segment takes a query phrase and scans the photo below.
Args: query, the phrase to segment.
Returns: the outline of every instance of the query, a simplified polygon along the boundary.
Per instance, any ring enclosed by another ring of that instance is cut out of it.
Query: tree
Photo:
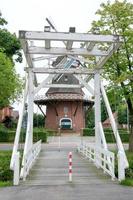
[[[92,26],[92,30],[96,30],[95,29],[99,30],[99,33],[104,34],[114,34],[121,35],[123,39],[123,43],[119,49],[113,55],[109,60],[104,67],[104,78],[111,82],[110,83],[111,87],[118,88],[117,92],[122,96],[122,99],[124,97],[126,102],[128,106],[129,114],[129,123],[130,133],[129,150],[133,152],[133,57],[132,59],[133,53],[133,28],[132,30],[133,24],[133,4],[129,3],[125,0],[121,1],[115,0],[116,1],[112,4],[108,1],[105,5],[103,2],[100,6],[100,9],[95,13],[99,16],[99,20],[95,21],[93,21]]]
[[[90,108],[92,109],[87,110],[89,109],[86,110],[86,115],[85,120],[86,122],[85,123],[87,128],[94,128],[95,124],[94,110],[94,108]]]
[[[41,114],[34,113],[33,119],[33,123],[34,127],[44,127],[45,123],[45,117]]]
[[[5,19],[1,17],[3,16],[0,14],[0,57],[0,108],[1,108],[8,105],[14,101],[19,95],[21,91],[22,87],[22,82],[19,76],[16,72],[15,70],[13,56],[16,55],[17,55],[17,57],[16,61],[20,62],[22,61],[22,57],[20,52],[19,51],[21,47],[19,40],[18,40],[14,34],[12,34],[2,27],[7,23]]]

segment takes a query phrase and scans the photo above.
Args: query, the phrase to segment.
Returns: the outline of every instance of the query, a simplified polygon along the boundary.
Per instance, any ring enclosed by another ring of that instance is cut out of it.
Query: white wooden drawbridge
[[[114,167],[114,153],[109,151],[107,145],[101,121],[101,95],[103,96],[111,124],[118,148],[118,177],[121,182],[125,177],[125,170],[128,166],[128,162],[124,150],[117,128],[110,106],[100,75],[105,64],[112,55],[120,46],[122,42],[122,38],[117,35],[102,35],[94,33],[76,33],[74,28],[70,28],[69,32],[57,32],[56,28],[51,23],[49,19],[46,20],[51,24],[45,28],[44,32],[38,31],[19,31],[19,36],[26,59],[28,65],[25,69],[26,76],[26,80],[22,104],[14,143],[10,167],[14,172],[14,185],[18,185],[21,177],[24,181],[25,180],[41,149],[41,140],[34,144],[33,143],[33,110],[34,98],[42,88],[57,87],[57,85],[52,83],[52,79],[55,75],[72,74],[79,80],[79,85],[58,84],[58,87],[66,88],[67,87],[85,87],[95,98],[95,144],[91,145],[82,144],[82,145],[78,147],[78,150],[89,159],[93,161],[96,166],[101,168],[113,178],[115,178]],[[28,114],[26,134],[26,139],[25,139],[23,156],[21,169],[19,171],[19,160],[20,154],[18,148],[22,123],[26,101],[28,105]],[[39,63],[37,67],[34,62],[44,60],[59,56],[63,56],[63,58],[56,68],[50,64],[44,67]],[[37,76],[41,74],[45,74],[44,79],[41,83],[38,83]],[[71,68],[73,62],[79,61],[80,65],[76,68]],[[94,87],[90,83],[90,79],[94,79]],[[51,33],[50,25],[55,30]]]

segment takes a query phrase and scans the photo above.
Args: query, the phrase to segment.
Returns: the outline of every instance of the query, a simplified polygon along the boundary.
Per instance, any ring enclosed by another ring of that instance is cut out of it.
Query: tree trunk
[[[129,151],[132,152],[133,152],[133,109],[131,110],[129,110],[129,129],[130,133],[129,142]]]

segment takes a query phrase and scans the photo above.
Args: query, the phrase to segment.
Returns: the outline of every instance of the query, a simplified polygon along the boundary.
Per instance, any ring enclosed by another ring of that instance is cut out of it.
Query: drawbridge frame
[[[56,87],[58,85],[52,84],[52,78],[57,74],[73,74],[79,81],[79,85],[74,85],[62,84],[57,87],[74,87],[72,88],[80,87],[78,88],[85,87],[89,92],[89,93],[95,97],[94,101],[95,103],[95,145],[96,149],[103,148],[101,149],[108,150],[108,149],[101,121],[101,96],[102,94],[105,103],[110,120],[114,135],[115,136],[118,149],[118,177],[121,182],[125,177],[125,170],[128,166],[128,162],[125,153],[119,134],[110,106],[101,77],[102,70],[104,66],[107,61],[120,46],[123,41],[122,37],[117,35],[106,35],[83,33],[76,33],[74,28],[70,28],[70,31],[66,33],[62,32],[51,32],[50,27],[46,26],[44,32],[38,31],[19,31],[19,36],[27,63],[27,67],[25,69],[25,87],[23,96],[22,105],[20,112],[19,117],[16,133],[11,160],[10,167],[14,172],[14,186],[19,184],[20,176],[24,181],[28,173],[36,159],[40,151],[41,147],[41,141],[33,145],[33,110],[34,98],[42,88]],[[21,171],[21,174],[19,171],[19,152],[18,148],[20,135],[25,107],[26,101],[28,106],[28,114],[26,134]],[[64,56],[64,63],[59,63],[54,69],[52,66],[42,67],[44,66],[35,67],[35,62],[41,60],[45,60],[53,56],[57,57],[60,56]],[[78,60],[80,63],[80,67],[75,69],[70,66],[66,68],[63,67],[66,61],[66,58],[74,61]],[[48,74],[41,83],[38,83],[36,75],[38,74]],[[96,155],[95,165],[100,166],[100,160]],[[99,48],[99,46],[105,44],[109,47],[106,49]],[[58,42],[62,42],[62,46],[57,45],[56,47],[51,45]],[[75,42],[78,46],[81,42],[83,44],[82,47],[74,47]],[[94,88],[90,83],[90,79],[94,79]],[[97,156],[100,151],[96,150]],[[96,59],[91,60],[92,57]],[[92,66],[89,68],[85,66]],[[83,146],[81,151],[83,152]]]

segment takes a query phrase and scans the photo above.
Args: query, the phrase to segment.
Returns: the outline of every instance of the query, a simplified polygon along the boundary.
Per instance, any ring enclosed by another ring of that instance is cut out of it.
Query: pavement
[[[97,169],[95,166],[79,154],[77,153],[76,149],[77,143],[82,142],[81,138],[74,136],[65,136],[60,138],[58,137],[49,138],[49,144],[43,145],[40,155],[32,169],[26,181],[25,182],[21,182],[19,186],[14,186],[10,187],[0,188],[0,200],[47,200],[133,200],[133,188],[119,185],[118,180],[112,181],[110,177],[104,174],[103,174],[102,170]],[[73,158],[73,180],[71,184],[68,180],[68,153],[72,150]]]

